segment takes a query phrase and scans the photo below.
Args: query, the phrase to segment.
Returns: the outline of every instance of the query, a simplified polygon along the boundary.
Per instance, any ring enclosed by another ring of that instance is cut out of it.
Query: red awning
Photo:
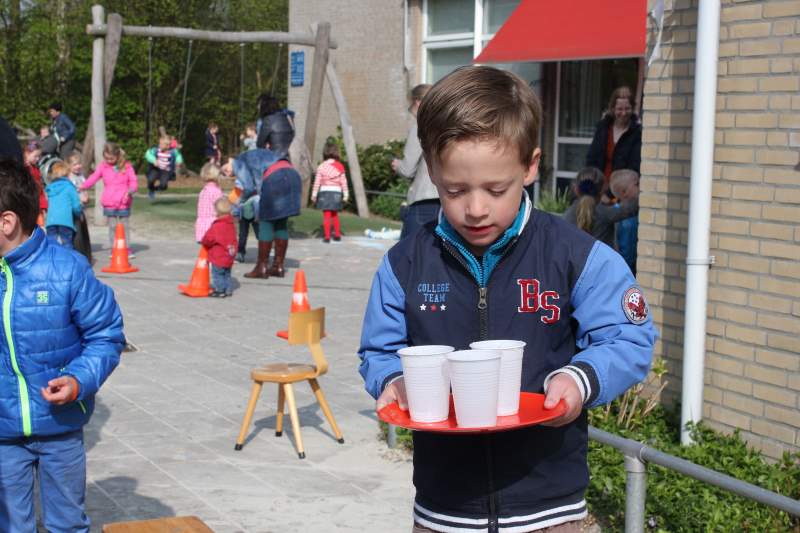
[[[646,0],[523,0],[475,60],[474,63],[538,62],[630,57],[644,57],[646,48]]]

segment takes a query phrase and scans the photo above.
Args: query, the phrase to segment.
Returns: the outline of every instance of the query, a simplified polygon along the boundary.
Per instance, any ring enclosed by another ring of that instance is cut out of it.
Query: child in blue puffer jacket
[[[51,180],[45,189],[48,199],[49,207],[46,219],[46,230],[48,239],[69,249],[74,249],[73,242],[75,235],[75,218],[80,216],[82,208],[80,198],[76,188],[69,178],[69,166],[61,161],[55,162],[50,170]]]
[[[51,243],[36,223],[39,209],[37,186],[19,162],[0,159],[0,297],[2,301],[0,357],[5,363],[0,366],[0,526],[2,532],[19,533],[36,531],[33,499],[34,480],[38,479],[44,529],[53,532],[89,532],[90,522],[85,512],[86,464],[82,429],[93,412],[95,394],[116,366],[125,342],[122,317],[112,291],[97,280],[84,257]]]

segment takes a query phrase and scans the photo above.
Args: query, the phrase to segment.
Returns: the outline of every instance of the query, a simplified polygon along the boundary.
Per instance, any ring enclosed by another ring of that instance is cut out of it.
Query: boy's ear
[[[12,211],[3,211],[0,215],[0,231],[6,239],[13,238],[19,228],[20,222],[19,217]]]
[[[536,148],[533,153],[530,165],[528,168],[523,182],[525,186],[527,186],[535,182],[538,177],[539,165],[541,158],[541,148]]]

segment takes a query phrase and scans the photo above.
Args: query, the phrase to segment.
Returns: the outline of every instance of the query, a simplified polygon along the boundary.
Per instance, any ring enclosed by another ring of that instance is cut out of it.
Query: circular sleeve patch
[[[624,294],[622,301],[622,307],[625,314],[630,322],[637,325],[645,322],[648,316],[649,312],[643,293],[638,287],[632,285]]]

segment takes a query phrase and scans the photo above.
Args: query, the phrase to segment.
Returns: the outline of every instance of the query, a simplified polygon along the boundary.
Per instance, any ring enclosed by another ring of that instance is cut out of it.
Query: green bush
[[[364,186],[366,190],[385,192],[406,193],[411,182],[393,173],[390,162],[395,158],[401,158],[405,141],[401,140],[391,140],[381,144],[375,144],[364,147],[357,145],[357,149]],[[370,211],[376,214],[399,221],[399,210],[404,199],[367,193]],[[351,174],[340,127],[336,135],[327,137],[326,142],[334,142],[339,146],[341,157],[349,179],[351,179]],[[354,200],[352,194],[347,207],[352,209]],[[348,184],[352,191],[352,183]]]
[[[568,190],[565,189],[564,191],[553,194],[548,191],[543,191],[540,196],[538,205],[536,207],[540,210],[556,214],[564,213],[570,204],[570,199]]]
[[[679,441],[679,414],[658,406],[651,412],[642,426],[633,430],[626,429],[615,414],[620,404],[617,400],[611,411],[612,416],[604,416],[604,408],[590,412],[590,423],[603,430],[645,443],[659,450],[795,499],[800,498],[800,454],[787,454],[776,464],[768,463],[761,453],[747,446],[738,433],[723,435],[701,424],[693,428],[694,445],[683,447]],[[648,465],[646,513],[649,530],[660,532],[690,532],[698,530],[720,532],[769,532],[796,531],[800,524],[796,518],[662,467]],[[589,459],[591,477],[587,498],[591,510],[613,531],[622,531],[624,527],[625,489],[625,474],[622,454],[615,449],[591,441]]]
[[[404,181],[396,183],[390,186],[387,192],[403,194],[403,197],[380,195],[370,195],[371,199],[369,205],[371,213],[395,220],[400,220],[400,212],[402,203],[405,201],[405,196],[409,187],[409,181]]]

